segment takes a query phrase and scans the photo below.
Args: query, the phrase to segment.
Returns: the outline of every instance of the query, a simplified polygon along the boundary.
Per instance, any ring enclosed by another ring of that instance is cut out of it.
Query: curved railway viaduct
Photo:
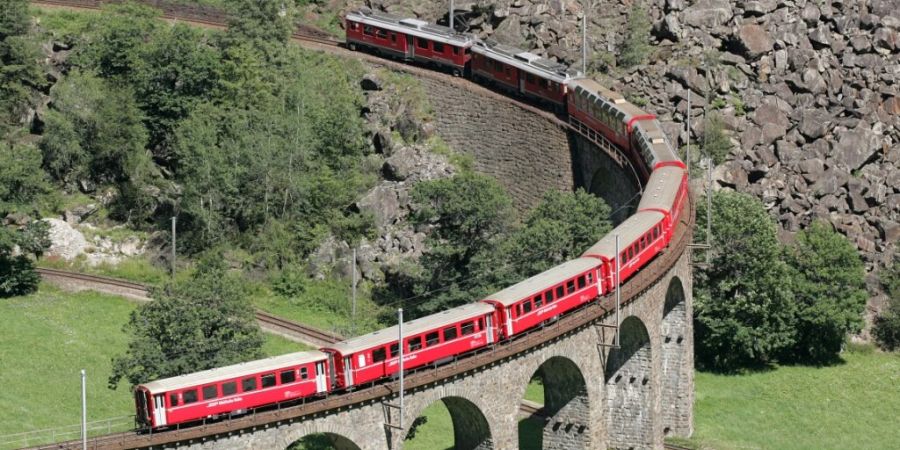
[[[693,381],[692,276],[688,246],[694,214],[689,201],[670,247],[623,286],[618,348],[614,344],[616,318],[613,297],[605,298],[514,341],[437,368],[420,371],[407,377],[402,429],[387,425],[400,423],[395,381],[299,406],[254,414],[236,419],[152,435],[126,435],[92,442],[91,448],[119,448],[124,447],[226,449],[285,448],[309,434],[327,433],[339,449],[401,449],[412,422],[431,404],[441,400],[451,413],[457,449],[514,449],[519,447],[519,406],[530,379],[537,374],[543,381],[545,392],[544,424],[541,444],[544,449],[662,448],[665,435],[689,436],[693,430]],[[495,176],[509,189],[520,209],[535,204],[548,189],[567,190],[582,187],[605,198],[616,211],[617,222],[629,215],[640,194],[639,184],[628,166],[617,163],[614,152],[583,137],[554,116],[464,80],[316,43],[305,43],[312,47],[413,74],[422,82],[435,112],[437,133],[453,148],[473,155],[476,170]],[[177,7],[167,11],[168,16],[196,20],[197,11],[179,16]],[[74,6],[98,2],[83,0],[53,1]],[[202,21],[216,23],[217,17],[202,17]]]

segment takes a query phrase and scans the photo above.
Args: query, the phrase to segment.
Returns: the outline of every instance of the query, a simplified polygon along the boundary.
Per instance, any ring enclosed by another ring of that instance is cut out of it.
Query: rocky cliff
[[[733,143],[727,160],[714,170],[715,183],[759,196],[783,228],[785,239],[815,219],[827,220],[855,243],[871,269],[883,264],[894,255],[900,234],[900,50],[900,1],[716,0],[595,1],[588,9],[588,71],[660,116],[674,142],[687,143],[683,125],[687,117],[687,91],[693,91],[691,138],[696,144],[703,132],[703,112],[717,110]],[[482,37],[492,37],[574,65],[581,66],[581,22],[588,0],[499,0],[491,1],[455,1],[457,23]],[[628,70],[614,67],[615,56],[621,48],[628,14],[636,4],[645,8],[653,24],[652,51],[645,64]],[[369,0],[368,6],[446,23],[446,3],[414,0]]]

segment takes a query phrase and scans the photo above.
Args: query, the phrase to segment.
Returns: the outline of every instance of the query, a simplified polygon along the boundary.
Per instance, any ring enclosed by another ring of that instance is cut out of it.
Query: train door
[[[164,394],[155,394],[154,397],[154,410],[153,412],[155,425],[158,427],[167,425],[166,419],[166,415]]]
[[[354,384],[353,375],[353,371],[352,367],[353,367],[352,355],[344,357],[344,373],[345,387],[349,387]]]
[[[507,338],[511,337],[513,334],[513,330],[512,311],[513,311],[512,307],[510,307],[506,309]]]
[[[326,374],[325,361],[320,361],[315,364],[316,376],[316,393],[322,393],[327,391],[327,379]]]
[[[526,94],[525,83],[525,77],[526,79],[524,72],[520,70],[517,70],[518,84],[518,86],[519,94],[524,95]]]
[[[486,341],[488,345],[494,342],[494,336],[493,323],[492,325],[493,319],[493,315],[486,315]]]
[[[413,40],[413,36],[409,35],[406,35],[406,58],[412,60],[410,59],[414,59],[415,55],[415,46]]]

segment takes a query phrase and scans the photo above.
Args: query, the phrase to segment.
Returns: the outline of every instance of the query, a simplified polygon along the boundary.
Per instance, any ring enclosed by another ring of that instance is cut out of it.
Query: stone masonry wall
[[[693,403],[693,389],[686,389],[693,386],[693,371],[689,369],[693,367],[693,363],[686,364],[686,359],[690,357],[690,352],[685,351],[686,346],[692,347],[692,335],[690,325],[691,320],[683,294],[684,288],[679,280],[673,280],[669,287],[663,314],[662,329],[663,336],[662,349],[662,375],[666,381],[662,384],[662,411],[663,433],[667,435],[688,436],[692,434],[692,423],[690,419],[690,408]]]
[[[429,77],[418,77],[426,91],[435,114],[435,125],[439,136],[454,150],[471,155],[475,163],[475,171],[496,177],[511,195],[518,208],[526,209],[536,204],[549,189],[568,191],[573,190],[572,164],[566,132],[551,119],[498,97],[496,93],[474,86],[460,87]]]

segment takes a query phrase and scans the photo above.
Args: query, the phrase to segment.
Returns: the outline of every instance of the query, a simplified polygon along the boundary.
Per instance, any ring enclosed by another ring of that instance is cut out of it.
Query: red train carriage
[[[146,426],[157,428],[228,414],[240,414],[254,407],[327,393],[330,388],[327,353],[319,351],[310,351],[288,354],[194,373],[155,381],[137,386],[135,392],[138,422]]]
[[[648,182],[641,200],[638,206],[638,211],[656,211],[665,214],[664,225],[667,242],[671,238],[688,191],[688,178],[685,169],[677,166],[663,166],[654,170]]]
[[[456,75],[463,74],[471,57],[470,49],[475,41],[474,35],[458,33],[447,27],[432,24],[413,18],[405,18],[364,8],[357,11],[348,13],[346,17],[346,39],[349,49],[368,48],[387,55],[410,61],[416,61],[445,68]]]
[[[669,142],[667,137],[661,127],[658,120],[641,120],[635,124],[633,136],[633,143],[637,148],[648,169],[652,171],[658,167],[671,166],[685,167],[684,163],[678,158]]]
[[[644,111],[627,101],[622,95],[608,89],[591,79],[577,79],[569,83],[568,110],[571,120],[576,120],[601,133],[611,142],[623,149],[629,155],[631,162],[641,170],[643,179],[647,179],[650,170],[645,165],[639,154],[632,146],[632,134],[634,126],[638,121],[649,120],[654,120],[655,116]]]
[[[641,211],[628,218],[593,246],[583,253],[583,257],[597,258],[603,261],[603,273],[601,274],[604,292],[615,289],[615,236],[619,235],[619,255],[621,263],[620,281],[624,283],[627,279],[648,262],[668,244],[667,234],[664,224],[664,214],[656,211]]]
[[[404,324],[404,370],[451,359],[455,356],[487,345],[496,341],[498,336],[494,322],[494,310],[489,304],[473,303],[417,319]],[[338,386],[346,388],[371,382],[396,373],[399,367],[398,327],[394,326],[332,345],[321,350],[332,354]]]
[[[472,48],[471,74],[476,81],[490,82],[510,92],[548,103],[559,109],[565,109],[565,99],[568,91],[567,84],[578,74],[570,72],[566,66],[538,56],[523,50],[491,41],[487,42],[478,41]]]
[[[603,293],[598,286],[598,261],[590,258],[579,258],[559,265],[487,297],[481,301],[494,305],[497,310],[498,320],[503,326],[503,337],[508,338],[558,316],[594,299]]]

